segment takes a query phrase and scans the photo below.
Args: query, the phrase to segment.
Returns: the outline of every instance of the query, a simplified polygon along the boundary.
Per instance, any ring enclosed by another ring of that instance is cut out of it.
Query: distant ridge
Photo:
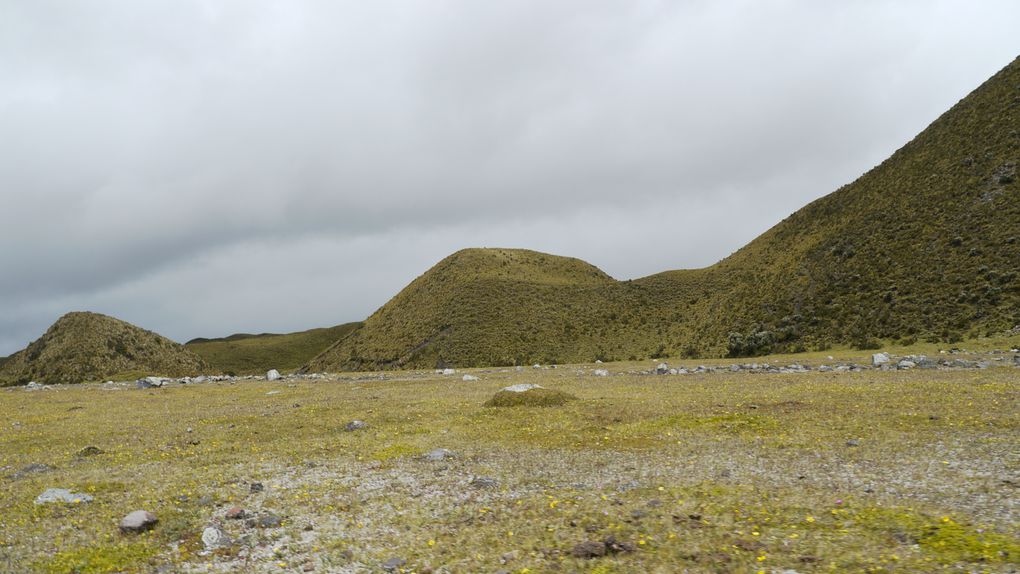
[[[44,335],[0,364],[0,384],[23,384],[33,381],[46,384],[75,383],[98,380],[120,374],[135,376],[145,375],[182,376],[198,374],[205,366],[203,360],[179,344],[157,334],[105,315],[88,312],[72,312],[63,316],[50,327]]]
[[[285,371],[297,369],[335,342],[343,338],[361,326],[361,323],[348,323],[328,328],[318,328],[299,332],[283,334],[264,333],[255,335],[240,333],[221,338],[196,338],[185,344],[186,348],[203,358],[211,370],[225,373],[244,374],[264,373],[270,369]]]
[[[302,368],[311,371],[420,367],[500,365],[677,356],[732,355],[823,348],[839,343],[871,348],[881,340],[925,339],[942,342],[1020,325],[1020,193],[1017,170],[1020,163],[1020,58],[980,86],[884,162],[852,183],[802,208],[729,257],[706,269],[670,271],[633,281],[618,282],[583,261],[523,250],[470,248],[451,255],[422,275],[366,320],[364,326],[333,345]]]

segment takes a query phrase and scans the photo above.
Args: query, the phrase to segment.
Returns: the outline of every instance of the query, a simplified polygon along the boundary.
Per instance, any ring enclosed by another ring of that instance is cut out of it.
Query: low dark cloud
[[[110,313],[180,340],[242,331],[295,330],[361,319],[447,253],[466,246],[520,246],[587,259],[620,279],[713,263],[806,203],[839,187],[879,162],[1018,54],[1014,28],[1020,9],[1014,2],[913,1],[894,3],[751,2],[297,2],[0,2],[0,317],[0,355],[20,349],[66,310],[89,309]]]

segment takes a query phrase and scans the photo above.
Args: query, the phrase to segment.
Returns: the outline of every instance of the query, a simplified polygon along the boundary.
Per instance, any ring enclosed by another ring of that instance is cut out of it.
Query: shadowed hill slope
[[[338,340],[342,339],[362,325],[361,323],[348,323],[328,328],[318,328],[305,331],[285,334],[266,333],[255,335],[240,333],[217,339],[195,339],[185,344],[187,349],[201,357],[213,371],[241,374],[263,373],[273,368],[283,371],[294,370],[306,363]]]
[[[44,335],[0,365],[0,384],[24,384],[30,381],[51,384],[90,381],[125,373],[169,376],[182,376],[198,374],[205,366],[201,358],[187,350],[181,345],[157,334],[105,315],[87,312],[73,312],[63,316],[48,329]]]
[[[1020,157],[1020,58],[979,87],[891,157],[854,182],[806,206],[729,257],[706,269],[673,271],[619,283],[585,262],[522,250],[474,249],[455,253],[414,281],[367,320],[364,327],[329,348],[304,367],[308,370],[497,365],[655,357],[662,355],[747,354],[844,344],[871,346],[878,339],[919,338],[951,341],[961,336],[1008,328],[1020,323],[1020,189],[1016,178]]]

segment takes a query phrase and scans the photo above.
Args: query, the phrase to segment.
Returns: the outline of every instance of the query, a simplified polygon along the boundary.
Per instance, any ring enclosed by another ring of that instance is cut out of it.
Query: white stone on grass
[[[93,501],[93,497],[87,494],[79,493],[74,493],[67,489],[51,488],[46,490],[35,499],[35,504],[62,503],[74,503],[89,502]]]
[[[536,384],[524,383],[505,387],[501,390],[506,392],[520,393],[528,391],[534,389],[539,389],[544,387]]]

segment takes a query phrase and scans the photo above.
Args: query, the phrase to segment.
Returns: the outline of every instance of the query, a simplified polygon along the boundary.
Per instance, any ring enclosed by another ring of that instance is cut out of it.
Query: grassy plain
[[[114,385],[67,385],[35,391],[0,389],[0,572],[380,572],[389,559],[403,559],[403,572],[617,573],[632,572],[1010,572],[1020,563],[1018,484],[1020,477],[1020,369],[1005,366],[1013,355],[1000,355],[991,369],[841,373],[644,375],[652,362],[604,364],[610,377],[592,376],[596,365],[472,370],[477,382],[426,371],[347,374],[325,380],[219,383],[142,390]],[[488,408],[482,405],[505,385],[532,382],[579,397],[560,406]],[[161,519],[155,529],[142,535],[120,534],[116,521],[132,510],[149,509]],[[92,494],[94,502],[70,505],[34,505],[33,499],[50,486]],[[235,504],[257,519],[271,512],[283,519],[281,527],[264,528],[224,517]],[[200,535],[215,523],[236,543],[205,554]],[[612,535],[621,551],[594,558],[573,555],[582,542],[602,543]],[[828,361],[827,356],[765,357],[772,364]],[[436,462],[420,456],[438,448],[450,449],[456,457]],[[48,464],[52,470],[9,477],[32,463]],[[91,444],[104,453],[83,458],[75,453]],[[356,418],[369,427],[348,433],[343,427]],[[848,350],[836,358],[863,360]]]

